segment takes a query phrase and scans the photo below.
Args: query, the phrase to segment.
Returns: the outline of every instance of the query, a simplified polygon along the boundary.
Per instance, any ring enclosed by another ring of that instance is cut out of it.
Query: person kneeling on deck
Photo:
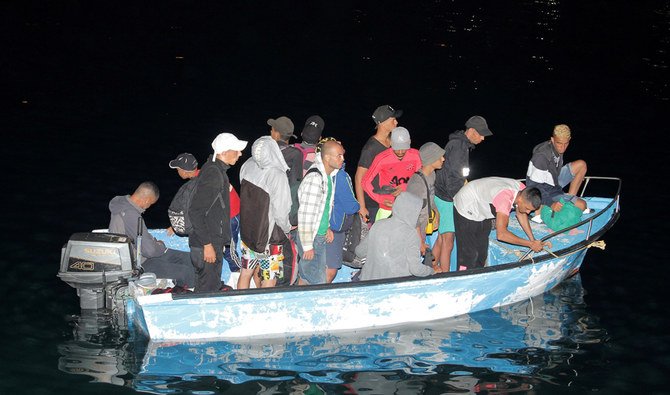
[[[529,220],[529,214],[533,211],[538,209],[541,203],[540,191],[536,188],[526,188],[522,182],[510,178],[494,177],[487,177],[469,182],[461,188],[454,198],[454,219],[457,254],[458,270],[464,270],[482,267],[486,264],[488,254],[489,236],[491,229],[491,219],[495,218],[495,227],[498,241],[528,247],[537,252],[541,251],[544,246],[551,246],[550,242],[542,242],[534,238]],[[517,236],[508,229],[510,212],[514,208],[516,212],[516,217],[529,240]]]
[[[422,199],[409,192],[401,192],[396,198],[392,207],[392,213],[391,217],[377,221],[371,228],[367,237],[360,243],[356,249],[357,256],[366,258],[366,262],[363,266],[360,273],[360,280],[368,280],[410,276],[424,277],[434,273],[433,267],[422,264],[421,251],[421,240],[416,230],[416,226],[423,203]]]
[[[283,246],[291,229],[289,218],[292,203],[289,183],[286,172],[289,168],[276,142],[269,136],[262,136],[254,142],[251,149],[251,157],[242,166],[240,172],[241,190],[241,210],[240,215],[241,223],[242,255],[240,264],[241,270],[237,285],[237,289],[248,289],[254,272],[258,267],[260,271],[261,287],[272,287],[276,285],[277,280],[283,273]]]
[[[191,287],[195,286],[196,275],[188,252],[180,251],[167,248],[163,242],[155,239],[148,231],[146,226],[142,220],[141,260],[138,264],[147,272],[155,273],[158,278],[174,279],[177,285]],[[132,195],[116,196],[109,202],[109,208],[111,215],[108,229],[110,233],[124,234],[131,239],[134,247],[136,247],[138,232],[138,222],[145,210],[155,204],[159,197],[159,189],[155,183],[147,181],[140,184]]]

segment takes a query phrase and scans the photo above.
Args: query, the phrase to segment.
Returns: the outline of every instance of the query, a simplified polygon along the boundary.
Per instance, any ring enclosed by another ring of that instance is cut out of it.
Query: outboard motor
[[[131,277],[137,274],[131,239],[124,235],[108,233],[75,233],[70,238],[68,242],[62,249],[60,269],[57,276],[77,290],[81,309],[98,309],[112,306],[107,299],[111,297],[109,290],[118,289],[118,285],[126,281]]]

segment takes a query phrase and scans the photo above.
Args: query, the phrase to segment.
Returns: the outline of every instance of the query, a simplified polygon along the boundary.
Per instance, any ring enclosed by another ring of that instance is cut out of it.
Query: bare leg
[[[441,248],[439,254],[437,254],[441,268],[442,268],[442,272],[446,272],[450,270],[450,259],[454,244],[454,232],[447,232],[439,235],[439,239],[441,240]]]
[[[270,280],[262,280],[261,282],[261,286],[262,288],[266,288],[275,287],[276,283],[276,279],[272,279]]]
[[[257,266],[254,271],[253,275],[253,279],[255,284],[257,288],[260,288],[261,286],[261,281],[259,271],[260,273],[260,268],[261,267]]]
[[[332,282],[336,276],[338,271],[338,269],[334,269],[328,268],[326,270],[326,283],[332,283]]]
[[[434,255],[435,260],[434,264],[437,265],[440,263],[440,255],[443,248],[443,244],[442,241],[441,236],[439,233],[437,238],[436,238],[434,243],[432,247],[433,257]]]
[[[581,160],[577,160],[570,163],[570,169],[574,177],[569,186],[568,193],[576,196],[584,180],[587,170],[587,165],[585,161]]]
[[[237,289],[248,289],[250,286],[250,282],[254,272],[254,269],[247,269],[241,268],[240,273],[237,284]]]

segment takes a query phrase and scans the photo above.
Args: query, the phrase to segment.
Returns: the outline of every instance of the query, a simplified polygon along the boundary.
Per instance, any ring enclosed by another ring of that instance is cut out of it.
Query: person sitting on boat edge
[[[576,196],[586,175],[587,165],[585,161],[580,159],[564,164],[563,156],[567,149],[571,139],[571,131],[567,124],[559,124],[554,127],[552,135],[549,141],[542,142],[534,147],[532,156],[527,170],[526,183],[528,187],[534,187],[540,190],[543,204],[551,207],[555,213],[562,209],[561,198],[566,202],[570,202],[583,211],[587,209],[586,201]],[[537,210],[533,220],[539,220],[541,211]],[[568,193],[564,192],[563,188],[569,184]]]
[[[424,201],[416,225],[416,231],[421,239],[422,243],[421,248],[421,255],[426,257],[426,250],[431,253],[427,255],[431,260],[425,264],[433,265],[432,258],[433,254],[426,242],[426,235],[431,234],[439,227],[440,217],[435,201],[435,170],[443,167],[445,150],[432,142],[427,142],[421,146],[419,150],[422,166],[410,179],[407,185],[407,191],[419,197]]]
[[[284,159],[276,142],[269,136],[262,136],[252,144],[251,157],[245,161],[240,170],[241,216],[241,243],[240,275],[236,289],[249,289],[251,279],[256,269],[260,270],[261,287],[274,287],[278,279],[283,273],[283,246],[291,229],[289,218],[291,207],[291,194],[286,172],[289,168]]]
[[[540,191],[536,188],[528,188],[521,182],[510,178],[494,177],[486,177],[469,182],[461,188],[454,198],[454,217],[458,270],[464,270],[483,267],[486,263],[488,256],[489,235],[491,231],[491,219],[495,218],[496,237],[499,241],[528,247],[538,253],[546,246],[551,246],[551,242],[542,242],[534,238],[529,219],[529,214],[533,211],[538,209],[541,203]],[[508,229],[510,212],[515,209],[518,221],[529,240],[517,236]]]
[[[365,193],[378,204],[379,208],[375,217],[375,221],[390,216],[393,202],[398,194],[406,190],[408,182],[412,175],[421,168],[421,158],[418,150],[411,147],[411,140],[409,131],[403,127],[396,127],[391,132],[391,147],[376,155],[361,181]]]
[[[298,238],[297,243],[301,258],[298,264],[299,278],[298,285],[315,284],[322,284],[326,282],[326,251],[325,244],[333,241],[333,233],[329,226],[329,221],[333,205],[334,195],[333,177],[343,164],[345,151],[341,144],[333,139],[323,139],[327,141],[320,146],[319,155],[315,156],[315,161],[301,183],[298,193],[299,204],[298,217]]]
[[[229,247],[231,241],[229,180],[227,174],[227,170],[236,163],[247,145],[247,141],[240,140],[231,133],[220,133],[212,142],[213,154],[209,156],[197,179],[196,189],[191,201],[189,212],[193,229],[189,236],[189,245],[192,264],[196,268],[197,278],[195,292],[210,292],[217,291],[223,288],[221,278],[224,250]]]
[[[367,260],[361,269],[359,277],[360,280],[369,280],[411,276],[425,277],[435,273],[433,268],[422,263],[420,246],[422,242],[416,230],[416,226],[423,204],[423,200],[410,192],[401,192],[396,198],[392,208],[392,214],[389,218],[381,219],[373,224],[368,235],[356,248],[356,255]]]
[[[193,287],[196,281],[196,274],[190,260],[189,253],[184,251],[175,250],[167,248],[163,242],[156,239],[149,233],[146,224],[142,220],[141,262],[137,262],[145,272],[155,273],[158,278],[174,279],[176,284],[180,286]],[[116,196],[109,202],[110,220],[108,231],[112,233],[123,234],[130,238],[134,247],[137,248],[138,226],[138,221],[142,214],[158,200],[160,193],[156,184],[146,180],[138,186],[132,195]]]

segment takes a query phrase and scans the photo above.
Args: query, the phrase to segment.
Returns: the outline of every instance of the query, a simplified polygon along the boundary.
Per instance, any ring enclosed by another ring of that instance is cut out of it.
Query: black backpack
[[[362,240],[366,238],[369,232],[367,223],[357,214],[355,214],[353,222],[350,228],[346,232],[343,247],[343,263],[348,266],[354,268],[361,268],[364,264],[367,258],[360,258],[355,255],[355,250]]]
[[[172,228],[177,235],[184,236],[188,235],[192,228],[190,220],[187,214],[191,199],[194,194],[196,186],[197,178],[193,178],[182,185],[174,197],[168,209],[168,215]]]
[[[184,236],[188,236],[193,229],[188,212],[193,197],[197,188],[197,176],[187,182],[179,189],[172,202],[168,210],[168,215],[172,228],[177,235]],[[223,197],[221,192],[219,192],[214,200],[210,205],[207,211],[207,214],[218,200],[221,205],[224,209],[225,207]],[[217,170],[220,177],[223,185],[223,174]]]

